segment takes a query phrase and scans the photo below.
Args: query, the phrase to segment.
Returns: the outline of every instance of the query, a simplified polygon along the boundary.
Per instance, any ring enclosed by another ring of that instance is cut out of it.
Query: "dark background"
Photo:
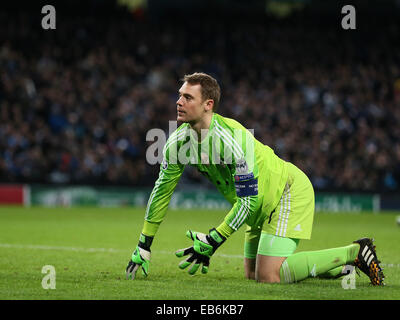
[[[182,76],[199,70],[217,77],[222,89],[222,99],[218,113],[236,119],[249,128],[254,128],[257,139],[272,147],[279,156],[297,165],[308,175],[317,191],[375,192],[392,195],[398,193],[400,186],[400,58],[399,1],[197,1],[141,1],[137,7],[129,8],[115,1],[14,1],[0,4],[0,182],[148,186],[152,186],[158,175],[158,167],[147,164],[145,154],[150,143],[145,140],[147,130],[160,127],[168,133],[168,120],[175,120],[175,103]],[[56,30],[43,30],[41,7],[51,3],[56,9]],[[356,8],[356,30],[343,30],[341,8],[348,3]],[[186,168],[181,184],[208,183],[193,170]],[[289,8],[286,15],[280,16],[273,8]]]

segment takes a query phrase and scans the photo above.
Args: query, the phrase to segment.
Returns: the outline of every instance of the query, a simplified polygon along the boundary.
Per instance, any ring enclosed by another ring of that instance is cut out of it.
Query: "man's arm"
[[[161,223],[165,216],[170,200],[184,169],[184,165],[178,163],[176,153],[170,150],[177,150],[177,143],[178,139],[182,134],[178,136],[174,133],[167,142],[163,151],[163,161],[160,166],[159,176],[151,193],[146,208],[144,222],[138,245],[134,251],[126,269],[126,277],[134,279],[137,270],[141,265],[143,274],[147,277],[151,252],[150,247]]]
[[[246,219],[252,215],[256,211],[258,207],[258,195],[251,196],[245,197],[242,198],[238,197],[236,202],[232,208],[225,217],[224,220],[216,229],[220,234],[227,238],[241,227],[245,223]]]
[[[154,237],[159,227],[165,216],[170,200],[184,169],[184,165],[174,164],[169,164],[165,161],[161,164],[160,169],[159,176],[151,193],[146,208],[142,233],[143,235]]]

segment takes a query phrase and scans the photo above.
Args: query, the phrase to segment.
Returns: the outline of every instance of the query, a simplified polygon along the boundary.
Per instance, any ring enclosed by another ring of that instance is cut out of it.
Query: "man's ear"
[[[214,104],[214,100],[210,99],[208,99],[207,101],[206,99],[205,110],[208,111],[212,111],[213,109]]]

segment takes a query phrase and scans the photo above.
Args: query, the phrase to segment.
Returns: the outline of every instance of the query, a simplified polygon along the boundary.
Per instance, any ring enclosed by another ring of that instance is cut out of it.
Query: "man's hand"
[[[182,257],[188,255],[190,256],[187,259],[182,261],[179,265],[179,268],[184,269],[193,263],[193,266],[189,270],[189,274],[193,275],[196,273],[202,263],[201,272],[204,274],[208,272],[209,262],[210,258],[214,253],[219,246],[226,240],[222,235],[218,233],[216,229],[211,229],[208,235],[202,233],[196,232],[190,230],[186,232],[187,237],[194,241],[193,246],[183,249],[179,250],[175,253],[177,257]]]
[[[149,266],[151,253],[148,251],[137,246],[134,252],[133,252],[131,260],[130,260],[126,269],[126,279],[135,279],[135,276],[138,269],[141,265],[143,275],[146,276],[148,275]]]
[[[153,240],[153,237],[146,236],[141,234],[138,245],[132,254],[131,260],[130,260],[126,269],[126,279],[135,279],[136,273],[139,267],[141,266],[143,275],[146,276],[148,275],[150,260],[151,254],[150,247]]]

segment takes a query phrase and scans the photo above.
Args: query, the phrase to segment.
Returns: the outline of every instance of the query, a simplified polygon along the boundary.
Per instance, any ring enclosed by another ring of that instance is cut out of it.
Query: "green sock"
[[[329,270],[326,272],[318,275],[319,278],[325,278],[329,279],[339,277],[337,276],[341,275],[343,269],[343,265],[341,265],[341,266],[333,268],[334,269]]]
[[[351,244],[351,245],[343,247],[315,251],[301,252],[289,256],[282,264],[280,272],[281,283],[289,283],[301,281],[309,277],[315,277],[325,273],[333,269],[354,261],[358,254],[359,248],[359,244]]]

